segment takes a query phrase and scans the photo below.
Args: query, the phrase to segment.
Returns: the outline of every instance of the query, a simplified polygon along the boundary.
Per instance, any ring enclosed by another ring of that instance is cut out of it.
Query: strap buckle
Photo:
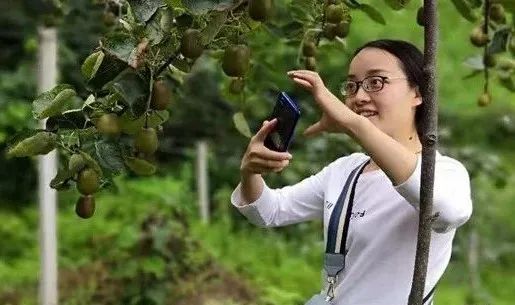
[[[329,284],[327,292],[326,301],[332,301],[334,297],[334,291],[336,283],[336,276],[328,276],[327,279],[328,284]]]

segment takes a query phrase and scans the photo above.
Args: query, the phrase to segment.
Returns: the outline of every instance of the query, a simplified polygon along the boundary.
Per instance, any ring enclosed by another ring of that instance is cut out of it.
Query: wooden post
[[[196,174],[197,188],[199,204],[200,216],[203,223],[209,223],[209,190],[208,167],[208,144],[206,140],[202,140],[197,142],[197,159]]]
[[[56,208],[57,194],[55,190],[49,187],[50,180],[57,174],[57,154],[55,150],[47,154],[38,157],[38,187],[39,213],[40,217],[39,226],[40,260],[40,266],[39,305],[57,305],[58,301],[57,280],[57,245],[56,222]],[[38,27],[39,44],[38,65],[38,92],[41,93],[50,89],[56,85],[57,75],[57,32],[56,28],[52,28]],[[45,119],[40,122],[41,128],[45,128]]]

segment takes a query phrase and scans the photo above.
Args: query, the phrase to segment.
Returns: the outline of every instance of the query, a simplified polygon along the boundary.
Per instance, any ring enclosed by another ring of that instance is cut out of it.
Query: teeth
[[[368,111],[365,111],[358,113],[362,116],[368,117],[371,116],[378,114],[376,112]]]

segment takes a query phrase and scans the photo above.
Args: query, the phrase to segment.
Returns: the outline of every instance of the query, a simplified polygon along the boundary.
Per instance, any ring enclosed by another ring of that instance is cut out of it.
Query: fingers
[[[313,89],[313,85],[309,82],[303,79],[298,78],[294,77],[291,79],[296,83],[305,88],[309,90]]]
[[[264,142],[265,139],[268,134],[273,130],[277,123],[277,118],[274,118],[274,119],[270,121],[266,121],[266,119],[263,123],[262,126],[259,131],[255,134],[254,139],[259,142]]]
[[[322,133],[326,130],[325,129],[320,122],[318,122],[308,127],[303,133],[303,135],[307,137],[311,137]]]
[[[276,161],[274,160],[267,160],[259,158],[252,158],[250,159],[244,159],[241,166],[240,170],[247,172],[258,174],[264,174],[272,172],[279,172],[289,165],[289,160]]]

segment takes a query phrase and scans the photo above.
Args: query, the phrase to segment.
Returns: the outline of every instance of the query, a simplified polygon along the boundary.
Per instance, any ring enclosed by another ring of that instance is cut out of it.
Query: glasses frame
[[[340,88],[340,94],[345,97],[350,97],[356,95],[359,90],[360,86],[366,93],[373,92],[377,92],[381,91],[384,87],[385,83],[387,83],[388,80],[407,79],[406,77],[400,77],[392,78],[384,76],[375,75],[371,75],[366,77],[362,80],[361,81],[357,81],[347,80],[343,82]],[[372,78],[377,78],[381,79],[381,84],[382,84],[380,88],[376,90],[368,90],[364,87],[362,85],[365,81]],[[345,89],[345,85],[350,82],[352,82],[356,84],[356,89],[354,93],[348,94]]]

